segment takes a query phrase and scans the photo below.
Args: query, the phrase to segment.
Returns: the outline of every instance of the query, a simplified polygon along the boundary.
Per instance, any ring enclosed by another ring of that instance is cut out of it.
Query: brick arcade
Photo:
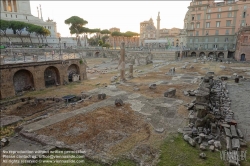
[[[2,99],[15,96],[18,92],[28,90],[38,90],[43,89],[50,86],[58,86],[72,81],[72,75],[75,74],[79,75],[79,80],[83,80],[87,79],[86,68],[86,64],[78,59],[72,59],[70,60],[49,61],[43,62],[17,63],[18,64],[4,64],[0,65],[0,87],[1,85],[0,92],[0,99]]]

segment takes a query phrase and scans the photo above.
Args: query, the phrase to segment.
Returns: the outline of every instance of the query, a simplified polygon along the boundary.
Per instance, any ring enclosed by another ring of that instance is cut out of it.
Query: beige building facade
[[[160,14],[159,12],[156,20],[157,22],[157,26],[155,27],[154,23],[152,18],[151,18],[147,21],[141,22],[140,25],[140,45],[143,46],[151,48],[166,48],[166,46],[170,44],[171,47],[177,48],[186,46],[186,30],[177,28],[168,29],[164,28],[160,29]]]
[[[237,33],[240,29],[240,28],[245,26],[250,25],[250,1],[243,1],[245,0],[235,2],[235,0],[225,0],[222,2],[216,2],[213,0],[193,0],[188,8],[184,21],[184,28],[187,33],[187,47],[194,51],[193,55],[197,54],[197,50],[203,50],[207,52],[213,56],[218,56],[219,52],[225,58],[230,58],[234,57],[236,47],[236,43]],[[200,56],[205,54],[195,55]]]

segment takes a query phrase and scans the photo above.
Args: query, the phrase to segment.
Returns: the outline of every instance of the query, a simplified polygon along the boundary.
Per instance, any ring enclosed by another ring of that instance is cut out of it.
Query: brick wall
[[[15,96],[15,86],[13,85],[16,85],[17,89],[22,89],[25,85],[30,85],[34,86],[35,90],[45,89],[45,84],[44,73],[47,68],[52,66],[52,67],[57,69],[60,81],[59,82],[61,86],[64,82],[64,81],[68,82],[68,67],[72,64],[74,64],[79,67],[79,74],[81,78],[81,80],[87,79],[86,69],[86,65],[84,63],[80,63],[80,59],[74,59],[76,60],[56,61],[38,62],[34,63],[8,64],[0,65],[0,99],[2,99]],[[17,81],[22,79],[21,83],[16,83],[14,82],[14,77],[15,73],[17,73],[17,77],[15,79]],[[26,72],[20,72],[20,70],[26,70]]]

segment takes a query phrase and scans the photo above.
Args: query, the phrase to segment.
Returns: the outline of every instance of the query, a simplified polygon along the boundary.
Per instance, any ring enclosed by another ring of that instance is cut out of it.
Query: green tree
[[[27,23],[26,26],[26,30],[28,33],[28,35],[30,39],[31,44],[33,44],[31,38],[31,33],[34,33],[35,32],[35,28],[33,27],[36,25]]]
[[[106,41],[109,37],[110,36],[106,35],[101,38],[104,44]]]
[[[32,25],[34,26],[30,27],[30,31],[34,32],[38,39],[40,45],[39,35],[40,36],[41,35],[43,28],[43,27],[36,25]]]
[[[23,44],[22,36],[21,35],[22,33],[25,29],[27,25],[27,23],[18,21],[10,21],[10,27],[13,31],[13,33],[18,35],[20,38]]]
[[[73,16],[65,20],[65,24],[69,25],[70,34],[76,34],[77,41],[77,45],[80,46],[81,46],[81,43],[79,39],[79,35],[83,33],[82,31],[82,27],[88,23],[89,22],[77,16]]]
[[[99,40],[98,43],[99,46],[102,46],[104,44],[102,40]]]
[[[103,30],[101,30],[100,33],[103,34],[107,34],[105,35],[110,34],[112,33],[108,30],[106,29],[105,29]]]
[[[101,46],[103,47],[110,48],[110,44],[106,43],[105,43]]]
[[[47,44],[48,44],[47,39],[46,37],[50,35],[52,33],[47,29],[42,27],[41,34],[42,37],[45,38]]]
[[[0,23],[0,28],[1,32],[0,30],[1,34],[2,35],[3,35],[7,38],[9,39],[10,42],[10,37],[8,36],[7,35],[6,31],[8,31],[6,30],[10,28],[10,22],[5,20],[2,20],[1,18]]]

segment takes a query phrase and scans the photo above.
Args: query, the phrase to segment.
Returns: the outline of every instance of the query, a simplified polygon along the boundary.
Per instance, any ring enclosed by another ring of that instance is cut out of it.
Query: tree
[[[103,47],[110,48],[110,44],[106,43],[105,43],[101,46]]]
[[[109,37],[110,36],[106,35],[101,38],[104,44],[106,41]]]
[[[36,25],[32,25],[34,26],[30,27],[31,30],[30,31],[34,32],[38,39],[38,40],[40,44],[39,36],[41,35],[43,27]],[[42,40],[42,42],[43,42],[43,41]]]
[[[98,42],[98,46],[102,46],[104,44],[102,40],[99,40]]]
[[[73,16],[65,20],[65,24],[69,25],[70,34],[76,34],[76,38],[78,39],[77,41],[77,45],[80,46],[81,46],[80,40],[79,39],[79,35],[83,33],[80,33],[83,31],[81,31],[82,29],[81,28],[89,22],[77,16]]]
[[[1,36],[3,34],[5,37],[9,39],[10,42],[10,39],[7,35],[6,30],[7,32],[7,28],[8,30],[10,26],[10,22],[5,20],[0,20],[0,24]]]
[[[47,38],[46,37],[50,35],[52,33],[47,29],[42,27],[41,34],[41,36],[45,38],[47,43],[48,45]]]
[[[111,34],[111,32],[109,30],[105,29],[103,30],[101,30],[100,33],[103,34]]]
[[[26,26],[26,30],[28,33],[28,35],[30,39],[31,44],[33,44],[31,38],[31,33],[35,32],[35,28],[33,27],[36,25],[27,23]]]
[[[25,29],[27,25],[27,23],[18,21],[10,21],[10,27],[13,31],[13,33],[18,35],[20,38],[23,44],[23,41],[21,35],[22,33]]]

